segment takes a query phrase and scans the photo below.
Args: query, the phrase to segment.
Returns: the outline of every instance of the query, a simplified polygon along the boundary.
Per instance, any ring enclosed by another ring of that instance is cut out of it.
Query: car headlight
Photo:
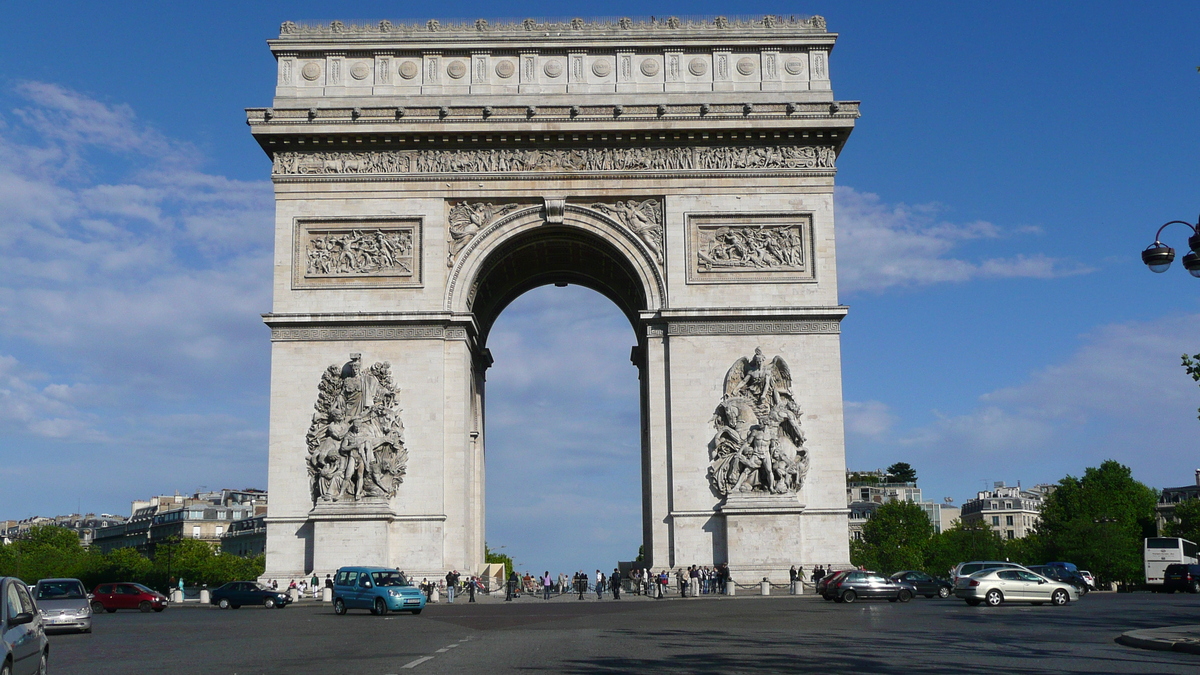
[[[402,595],[400,591],[396,589],[389,589],[389,594],[393,597],[398,597]]]

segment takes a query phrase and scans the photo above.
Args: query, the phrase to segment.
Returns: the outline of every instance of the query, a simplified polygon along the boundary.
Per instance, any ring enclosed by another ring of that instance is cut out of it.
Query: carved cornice
[[[765,15],[751,16],[688,18],[671,17],[657,18],[539,19],[529,18],[519,21],[508,19],[479,19],[463,22],[442,21],[435,19],[414,22],[384,20],[376,22],[351,22],[335,21],[325,24],[315,24],[286,21],[280,27],[280,40],[339,39],[358,37],[386,38],[393,37],[442,36],[446,34],[480,36],[507,34],[528,37],[530,33],[539,34],[552,33],[558,38],[579,36],[584,39],[598,35],[633,35],[651,33],[657,38],[669,34],[773,32],[827,33],[826,20],[820,16],[797,16]]]
[[[461,327],[430,326],[363,325],[339,325],[335,326],[271,326],[271,342],[316,341],[397,340],[429,339],[454,340],[467,340],[467,330]]]
[[[674,322],[662,324],[649,324],[646,329],[648,337],[731,335],[731,336],[754,335],[840,334],[840,322],[836,320],[774,320],[756,321],[741,321]]]

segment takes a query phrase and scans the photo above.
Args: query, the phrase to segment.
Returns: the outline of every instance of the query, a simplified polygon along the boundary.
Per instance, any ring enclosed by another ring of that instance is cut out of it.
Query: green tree
[[[962,562],[977,560],[1004,560],[1005,543],[991,527],[980,521],[965,523],[959,521],[953,527],[933,536],[926,548],[923,569],[933,575],[945,577],[951,568]]]
[[[914,502],[898,501],[881,505],[864,525],[862,539],[851,544],[851,562],[887,574],[902,570],[919,569],[923,566],[925,551],[932,535],[932,525],[924,510]]]
[[[1143,538],[1155,534],[1155,508],[1157,496],[1154,490],[1133,479],[1131,469],[1109,459],[1096,468],[1087,468],[1082,478],[1067,476],[1061,480],[1042,506],[1041,521],[1036,531],[1043,546],[1041,551],[1048,560],[1068,561],[1091,571],[1102,580],[1128,584],[1143,581],[1142,548]]]
[[[916,471],[910,464],[903,462],[897,462],[888,467],[886,471],[889,477],[890,482],[905,483],[913,483],[917,482],[917,475]]]
[[[15,576],[30,584],[35,583],[38,579],[58,577],[75,577],[84,560],[86,554],[79,541],[78,535],[72,530],[57,525],[33,526],[26,536],[5,547],[0,559],[0,575]]]
[[[504,564],[504,578],[506,579],[512,571],[514,566],[512,558],[506,554],[499,553],[491,550],[485,542],[485,562],[489,564]]]
[[[1174,510],[1175,520],[1166,524],[1164,535],[1179,537],[1195,542],[1200,541],[1200,499],[1192,498],[1177,503]]]

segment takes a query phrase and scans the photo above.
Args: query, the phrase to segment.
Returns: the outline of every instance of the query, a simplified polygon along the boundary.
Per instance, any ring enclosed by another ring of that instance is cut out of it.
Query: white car
[[[1096,590],[1096,582],[1094,577],[1090,571],[1084,570],[1080,570],[1079,573],[1080,575],[1088,585],[1091,590]]]
[[[993,608],[1007,602],[1028,602],[1034,605],[1048,603],[1060,606],[1079,599],[1078,592],[1073,585],[1048,579],[1023,568],[992,568],[956,580],[954,592],[955,596],[965,600],[968,605],[977,606],[984,602]]]

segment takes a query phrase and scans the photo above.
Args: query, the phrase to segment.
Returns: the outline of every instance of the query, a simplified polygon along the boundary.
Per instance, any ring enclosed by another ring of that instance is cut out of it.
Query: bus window
[[[1176,538],[1147,538],[1145,546],[1148,549],[1179,549],[1181,539]]]

